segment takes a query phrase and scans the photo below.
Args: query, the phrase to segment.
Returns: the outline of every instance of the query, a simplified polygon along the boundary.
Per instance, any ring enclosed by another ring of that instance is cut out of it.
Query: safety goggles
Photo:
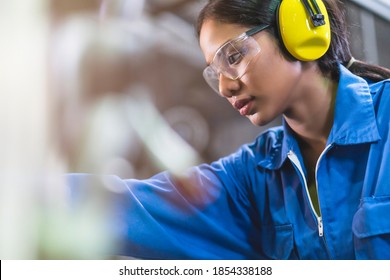
[[[255,39],[251,36],[269,27],[269,25],[259,25],[243,33],[237,37],[223,44],[216,52],[211,63],[203,70],[203,76],[210,87],[220,95],[219,86],[219,79],[221,75],[233,80],[236,80],[242,77],[246,72],[248,66],[255,57],[261,50],[259,45]]]

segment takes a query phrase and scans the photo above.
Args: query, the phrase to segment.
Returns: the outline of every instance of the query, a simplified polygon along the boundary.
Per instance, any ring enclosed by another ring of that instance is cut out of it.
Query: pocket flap
[[[281,260],[288,259],[292,252],[294,244],[293,241],[293,228],[291,224],[287,224],[283,225],[272,225],[262,226],[262,248],[267,257],[271,259],[276,259]]]
[[[366,198],[359,209],[356,213],[353,219],[352,230],[356,237],[360,238],[364,238],[377,235],[386,234],[390,234],[390,197],[376,197],[374,198]]]

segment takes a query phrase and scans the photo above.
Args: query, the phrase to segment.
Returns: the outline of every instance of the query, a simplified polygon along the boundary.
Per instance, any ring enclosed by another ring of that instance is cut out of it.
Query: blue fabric
[[[146,180],[122,179],[110,176],[111,183],[123,189],[122,194],[115,197],[116,218],[112,221],[112,230],[122,243],[117,253],[145,259],[368,259],[390,259],[390,184],[389,129],[390,80],[372,84],[352,74],[340,65],[341,74],[336,99],[334,122],[328,141],[328,147],[320,159],[317,173],[318,193],[324,234],[320,237],[317,217],[309,202],[309,197],[305,186],[305,170],[298,145],[287,125],[270,129],[263,133],[252,143],[241,147],[237,152],[210,164],[204,164],[191,169],[188,181],[176,181],[166,171]],[[73,190],[79,189],[91,175],[68,175]],[[292,155],[296,156],[298,164],[293,162]]]

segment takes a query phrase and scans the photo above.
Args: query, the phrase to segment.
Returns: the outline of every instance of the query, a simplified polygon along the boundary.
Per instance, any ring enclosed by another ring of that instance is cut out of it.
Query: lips
[[[242,116],[248,115],[251,106],[250,106],[254,98],[253,97],[249,97],[247,98],[235,101],[233,104],[233,107],[237,109],[240,113]]]

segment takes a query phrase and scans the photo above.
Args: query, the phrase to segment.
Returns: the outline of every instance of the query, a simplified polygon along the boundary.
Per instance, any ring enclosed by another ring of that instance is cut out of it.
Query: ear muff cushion
[[[330,44],[331,36],[329,18],[324,3],[320,0],[316,1],[325,18],[325,25],[314,27],[311,21],[309,14],[306,10],[301,0],[282,0],[278,9],[277,10],[277,20],[281,39],[285,47],[290,54],[297,59],[303,61],[312,61],[318,59],[324,55],[328,49]]]
[[[284,52],[284,54],[288,56],[291,60],[296,60],[296,58],[290,53],[289,52],[285,46],[283,40],[281,36],[281,34],[279,26],[279,11],[281,0],[276,7],[275,12],[275,37],[276,35],[279,40],[280,44],[280,46]]]

